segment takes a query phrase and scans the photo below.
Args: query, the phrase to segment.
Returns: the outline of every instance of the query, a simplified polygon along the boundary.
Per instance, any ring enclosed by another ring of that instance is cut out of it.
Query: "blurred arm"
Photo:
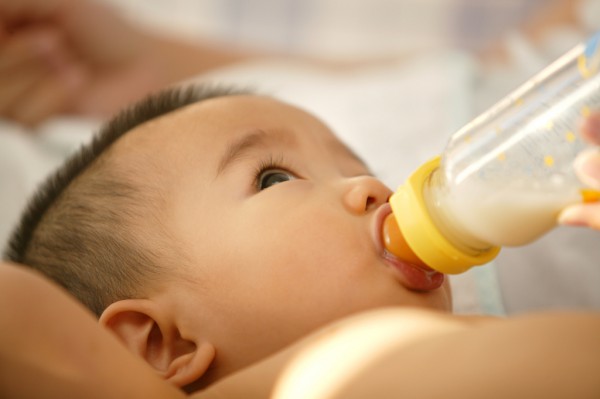
[[[316,342],[294,359],[279,383],[276,399],[310,398],[315,399],[358,399],[372,397],[380,399],[404,397],[411,398],[454,398],[459,399],[527,397],[536,398],[595,398],[600,397],[600,383],[597,372],[600,368],[600,316],[596,314],[574,313],[530,315],[509,320],[472,323],[446,315],[405,313],[402,309],[387,313],[374,314],[368,324]],[[414,322],[423,334],[414,335],[407,341],[402,337]],[[353,352],[361,352],[357,357]]]

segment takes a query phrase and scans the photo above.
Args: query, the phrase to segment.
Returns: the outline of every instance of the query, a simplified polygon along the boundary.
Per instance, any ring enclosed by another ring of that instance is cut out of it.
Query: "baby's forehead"
[[[152,148],[162,151],[179,143],[202,142],[202,144],[217,145],[233,139],[238,135],[243,135],[250,131],[261,130],[273,132],[279,131],[287,134],[299,132],[305,135],[310,133],[332,142],[339,141],[331,131],[319,120],[314,116],[299,108],[270,97],[255,95],[229,95],[205,100],[185,106],[139,125],[132,129],[118,142],[118,146],[130,154],[141,148],[148,150]]]
[[[298,143],[303,143],[305,147],[323,147],[340,154],[346,155],[362,162],[324,123],[314,116],[299,108],[270,97],[254,95],[234,95],[215,98],[191,104],[149,121],[131,130],[117,145],[117,151],[123,159],[139,165],[146,163],[157,165],[168,163],[171,170],[188,167],[197,158],[202,158],[197,164],[215,163],[217,155],[232,151],[231,147],[248,145],[250,143],[257,147],[264,144],[278,143],[292,150],[299,147]]]
[[[227,95],[200,101],[184,106],[139,125],[129,131],[126,136],[138,136],[151,137],[162,136],[166,139],[175,138],[189,132],[198,135],[205,131],[235,127],[237,125],[262,125],[277,115],[279,122],[293,122],[289,117],[293,115],[297,118],[316,119],[315,117],[296,107],[273,98],[265,96],[243,94],[245,95]],[[219,130],[221,138],[227,131]]]

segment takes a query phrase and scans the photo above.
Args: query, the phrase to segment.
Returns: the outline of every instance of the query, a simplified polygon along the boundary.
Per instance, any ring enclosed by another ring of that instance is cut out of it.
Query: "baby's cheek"
[[[305,219],[310,221],[300,233],[306,239],[305,244],[306,248],[314,248],[315,253],[323,256],[331,261],[353,263],[368,256],[371,257],[374,252],[374,245],[372,240],[369,235],[369,231],[367,223],[363,220],[353,217],[349,217],[342,212],[330,211],[330,213],[325,209],[313,213]]]

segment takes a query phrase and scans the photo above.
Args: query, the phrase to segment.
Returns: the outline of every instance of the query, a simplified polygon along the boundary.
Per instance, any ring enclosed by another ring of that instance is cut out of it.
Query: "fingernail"
[[[565,209],[560,213],[557,220],[560,225],[571,226],[587,226],[587,219],[583,210],[581,206],[576,205]]]

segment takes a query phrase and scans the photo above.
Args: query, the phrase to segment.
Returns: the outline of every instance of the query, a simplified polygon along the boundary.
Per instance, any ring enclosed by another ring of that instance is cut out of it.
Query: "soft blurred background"
[[[173,32],[192,38],[203,38],[297,53],[307,53],[325,56],[345,57],[382,55],[388,56],[405,52],[443,46],[468,50],[484,50],[495,44],[512,29],[540,23],[543,18],[562,19],[566,22],[574,17],[584,26],[595,24],[588,18],[591,13],[598,12],[589,1],[575,6],[576,0],[343,0],[104,0],[119,8],[133,20],[167,32]]]
[[[154,31],[195,41],[204,41],[282,54],[277,60],[252,61],[234,65],[197,76],[193,80],[247,84],[311,110],[322,118],[373,167],[374,171],[393,189],[418,165],[441,151],[450,134],[564,52],[600,28],[600,0],[96,0],[109,3],[131,21]],[[547,308],[600,308],[600,233],[560,228],[526,248],[506,249],[494,264],[454,278],[456,311],[512,314]],[[59,117],[32,129],[6,121],[0,123],[0,242],[4,242],[25,201],[40,180],[68,154],[89,138],[102,120],[77,117]],[[297,62],[298,57],[324,58],[329,61],[359,63],[359,68],[334,70]]]

